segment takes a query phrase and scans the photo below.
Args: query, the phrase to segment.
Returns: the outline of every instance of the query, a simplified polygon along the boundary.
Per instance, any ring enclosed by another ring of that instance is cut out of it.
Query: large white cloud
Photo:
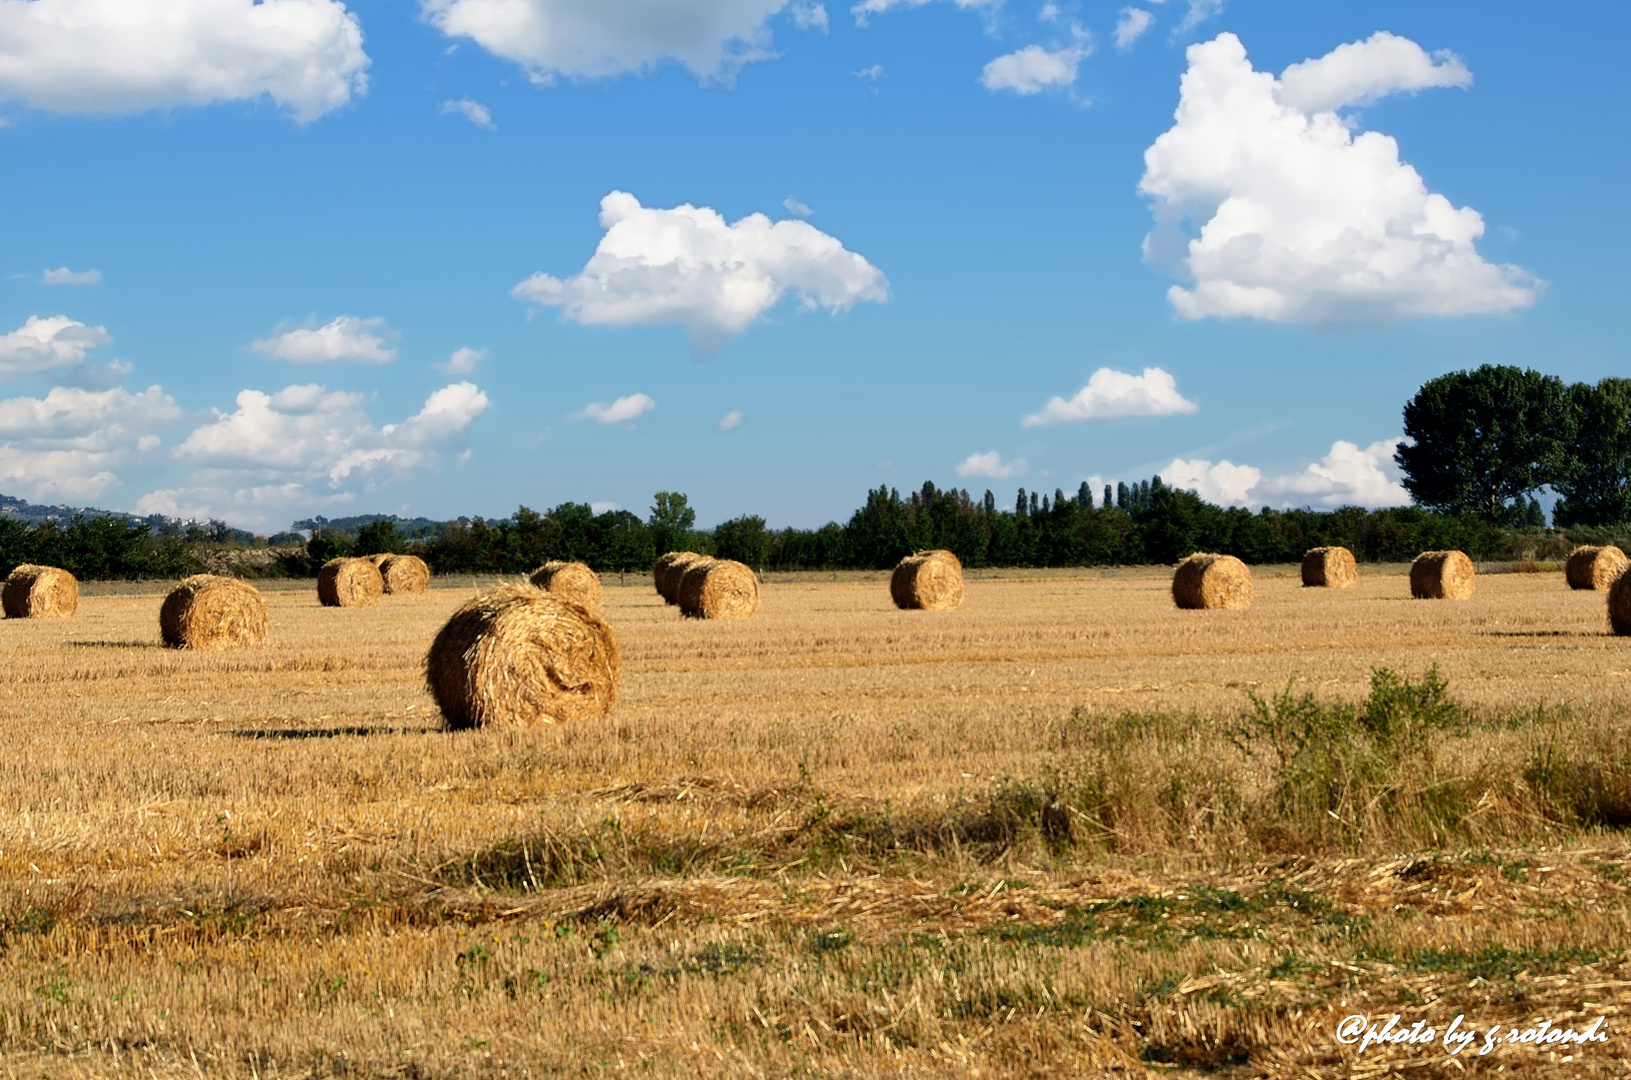
[[[323,325],[298,327],[252,343],[249,349],[258,355],[304,365],[309,364],[353,362],[375,364],[387,363],[397,358],[397,353],[392,344],[397,335],[385,326],[383,319],[342,316]]]
[[[183,487],[150,492],[137,501],[136,511],[187,517],[218,517],[255,527],[282,526],[288,514],[345,504],[387,480],[401,480],[440,464],[446,452],[456,449],[475,419],[490,406],[486,394],[470,382],[456,382],[432,393],[418,412],[402,422],[375,427],[365,413],[366,397],[311,384],[290,386],[271,394],[248,388],[237,395],[235,411],[217,414],[190,433],[176,449],[174,457],[195,467]]]
[[[1254,466],[1200,459],[1176,459],[1159,473],[1167,485],[1194,490],[1202,497],[1218,505],[1291,507],[1316,505],[1330,508],[1351,505],[1374,508],[1410,505],[1411,499],[1399,480],[1399,473],[1392,456],[1399,439],[1383,439],[1363,448],[1344,440],[1335,441],[1327,455],[1296,472],[1267,476]]]
[[[1460,62],[1442,55],[1434,61],[1405,39],[1378,36],[1289,69],[1286,82],[1252,68],[1240,40],[1228,33],[1189,48],[1175,124],[1147,149],[1140,191],[1151,198],[1157,226],[1145,241],[1146,258],[1192,278],[1192,287],[1173,286],[1167,294],[1179,316],[1191,319],[1218,317],[1333,325],[1387,322],[1405,318],[1511,312],[1534,303],[1540,284],[1522,268],[1487,263],[1474,247],[1485,228],[1481,215],[1428,190],[1415,169],[1400,161],[1396,141],[1378,132],[1359,132],[1333,109],[1395,92],[1437,85],[1463,85],[1468,76]],[[1199,228],[1193,237],[1184,232],[1186,221]]]
[[[91,326],[62,315],[46,317],[29,316],[21,327],[0,336],[0,379],[14,378],[76,367],[86,363],[90,350],[109,343],[111,339],[104,328]]]
[[[0,400],[0,483],[9,491],[42,501],[95,499],[121,482],[117,470],[152,456],[160,446],[157,431],[181,417],[180,408],[156,385],[135,394],[123,389],[94,390],[58,386],[41,398],[23,397]]]
[[[888,283],[881,271],[833,237],[800,220],[774,221],[757,212],[730,224],[714,209],[686,204],[670,209],[646,208],[632,195],[615,190],[601,201],[600,222],[606,232],[582,272],[564,280],[539,272],[518,284],[511,295],[530,303],[562,308],[566,317],[586,325],[625,326],[637,324],[680,325],[697,351],[713,351],[740,334],[791,292],[803,308],[843,312],[860,301],[883,302],[889,298]]]
[[[1172,375],[1159,367],[1148,367],[1138,376],[1100,366],[1080,390],[1068,400],[1058,396],[1052,397],[1040,411],[1026,416],[1021,423],[1025,427],[1098,420],[1190,414],[1197,411],[1198,405],[1182,396]]]
[[[159,108],[271,97],[301,122],[313,121],[365,91],[368,62],[357,18],[334,0],[0,0],[0,96],[51,112],[121,115]]]
[[[746,64],[775,57],[769,19],[789,6],[789,0],[421,0],[425,16],[447,36],[468,38],[495,55],[519,64],[535,82],[548,83],[557,77],[600,78],[647,70],[664,61],[678,61],[703,80],[730,83]],[[826,29],[825,8],[795,3],[791,15],[800,29]]]

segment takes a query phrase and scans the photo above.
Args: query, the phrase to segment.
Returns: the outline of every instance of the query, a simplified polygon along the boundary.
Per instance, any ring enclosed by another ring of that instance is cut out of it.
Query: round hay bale
[[[320,570],[317,581],[318,598],[323,605],[347,607],[371,606],[377,602],[384,590],[384,581],[380,572],[369,559],[342,557],[329,560]]]
[[[1475,566],[1465,553],[1458,551],[1431,551],[1420,554],[1411,566],[1410,584],[1413,597],[1421,599],[1467,599],[1474,593]]]
[[[677,602],[683,615],[696,618],[719,619],[736,619],[752,617],[759,608],[759,582],[751,567],[733,560],[716,560],[711,558],[688,563],[677,592]]]
[[[371,562],[378,568],[382,566],[385,561],[393,557],[393,553],[384,552],[380,553],[374,553],[363,557],[367,559]]]
[[[1615,545],[1603,546],[1579,546],[1567,558],[1565,569],[1567,583],[1572,590],[1601,590],[1610,588],[1631,564],[1624,552]]]
[[[533,585],[558,597],[578,604],[591,612],[599,613],[602,605],[602,584],[598,574],[585,564],[580,562],[549,561],[532,574],[530,580]]]
[[[509,586],[473,599],[457,610],[434,638],[425,661],[427,685],[450,730],[487,726],[523,727],[598,718],[606,714],[615,701],[621,658],[611,627],[596,614],[531,586]]]
[[[385,594],[410,595],[424,593],[428,588],[431,576],[428,566],[423,559],[412,555],[390,555],[378,564]]]
[[[945,610],[959,607],[964,595],[961,562],[954,553],[944,550],[929,550],[907,556],[898,563],[891,576],[890,589],[892,600],[900,609]]]
[[[669,552],[659,559],[654,570],[654,582],[659,593],[670,604],[678,604],[678,588],[685,571],[690,565],[707,557],[693,552]]]
[[[79,594],[77,579],[65,569],[22,563],[13,569],[0,589],[0,603],[7,618],[46,618],[69,617],[76,613]]]
[[[186,578],[168,594],[161,608],[159,619],[162,639],[167,646],[203,650],[223,650],[264,646],[268,633],[269,619],[266,605],[259,591],[252,585],[240,579],[202,574]]]
[[[1357,577],[1357,569],[1354,556],[1349,549],[1339,546],[1311,548],[1305,555],[1301,565],[1301,576],[1304,587],[1346,588],[1353,585]]]
[[[1607,599],[1608,614],[1613,634],[1631,637],[1631,572],[1620,575],[1609,588]]]
[[[1195,552],[1177,565],[1172,582],[1172,595],[1177,606],[1182,609],[1211,609],[1244,610],[1250,606],[1254,593],[1253,581],[1250,569],[1235,556]]]

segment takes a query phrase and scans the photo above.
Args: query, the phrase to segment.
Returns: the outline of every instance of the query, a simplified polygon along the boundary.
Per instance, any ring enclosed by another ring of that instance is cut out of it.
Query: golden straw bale
[[[676,604],[678,600],[678,588],[685,571],[691,564],[706,557],[694,552],[669,552],[659,559],[654,569],[654,582],[658,592],[670,604]]]
[[[964,595],[961,562],[954,553],[944,550],[928,550],[907,556],[898,563],[891,576],[890,593],[896,606],[903,609],[946,610],[959,607]]]
[[[159,621],[163,642],[170,647],[204,650],[222,650],[262,646],[266,641],[269,624],[267,608],[259,590],[241,579],[201,574],[186,578],[168,594],[161,608]]]
[[[431,575],[428,566],[423,559],[412,555],[391,555],[378,564],[385,594],[407,595],[424,593],[428,588]]]
[[[1254,593],[1252,572],[1240,559],[1228,555],[1193,553],[1177,565],[1172,582],[1172,595],[1177,606],[1182,609],[1216,609],[1243,610],[1250,606]]]
[[[1301,565],[1302,584],[1306,587],[1346,588],[1356,584],[1357,572],[1355,558],[1349,549],[1340,546],[1315,547],[1306,553]]]
[[[1461,551],[1431,551],[1421,553],[1413,563],[1410,573],[1410,584],[1413,597],[1423,599],[1466,599],[1473,595],[1476,569],[1470,558]]]
[[[713,619],[735,619],[752,617],[759,608],[759,584],[755,572],[745,564],[732,560],[706,559],[688,563],[677,592],[677,602],[683,614],[690,617]]]
[[[533,585],[563,599],[576,603],[592,612],[600,612],[602,604],[602,585],[599,575],[582,562],[549,561],[532,574],[530,580]]]
[[[79,594],[77,579],[65,569],[21,563],[12,570],[0,591],[0,602],[7,618],[51,618],[72,616],[77,609]]]
[[[371,606],[377,602],[384,590],[384,580],[378,568],[368,559],[342,557],[329,560],[320,570],[317,581],[318,596],[322,605],[348,607]]]
[[[384,552],[371,554],[365,557],[378,568],[382,568],[385,561],[393,557],[393,553]]]
[[[476,597],[455,612],[434,639],[425,660],[427,685],[451,730],[491,725],[521,727],[604,717],[614,703],[621,662],[618,647],[609,625],[597,614],[534,587],[516,585]]]
[[[1612,630],[1615,635],[1631,636],[1631,573],[1624,573],[1619,576],[1609,588],[1607,599],[1607,607]]]
[[[1567,583],[1572,590],[1601,590],[1609,588],[1623,573],[1631,562],[1620,548],[1610,545],[1606,546],[1581,546],[1576,548],[1567,559],[1565,570]]]

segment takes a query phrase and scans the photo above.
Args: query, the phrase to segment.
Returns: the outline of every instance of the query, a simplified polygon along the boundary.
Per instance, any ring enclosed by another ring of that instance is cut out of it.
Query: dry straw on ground
[[[1301,580],[1305,587],[1347,588],[1352,586],[1358,577],[1355,559],[1351,551],[1345,547],[1337,546],[1314,547],[1306,553],[1301,565]]]
[[[1428,551],[1419,555],[1412,565],[1410,573],[1410,584],[1413,597],[1420,599],[1469,599],[1474,592],[1475,568],[1471,560],[1465,553],[1458,551]]]
[[[1248,608],[1253,600],[1253,581],[1250,569],[1237,558],[1229,555],[1194,553],[1179,563],[1175,570],[1171,586],[1174,602],[1181,609],[1218,609],[1241,610]]]
[[[185,579],[169,593],[162,605],[159,618],[162,639],[167,646],[200,650],[222,650],[256,647],[266,644],[269,624],[267,607],[259,591],[252,585],[240,579],[202,574]]]
[[[654,567],[654,583],[657,591],[669,605],[677,603],[678,587],[686,569],[693,563],[706,557],[693,552],[667,552],[658,559]]]
[[[603,599],[602,585],[598,574],[582,562],[549,561],[534,571],[530,578],[531,584],[550,593],[558,598],[578,604],[593,613],[600,613]]]
[[[1607,590],[1624,572],[1631,562],[1622,550],[1615,545],[1602,546],[1581,546],[1576,548],[1567,559],[1565,570],[1567,583],[1572,590]]]
[[[953,552],[938,549],[915,553],[902,559],[891,574],[890,593],[896,606],[903,609],[944,610],[956,608],[961,604],[964,593],[961,562]]]
[[[749,618],[757,612],[760,600],[758,578],[751,568],[737,561],[708,559],[690,564],[681,581],[676,598],[683,615],[696,618],[725,619]]]
[[[431,574],[428,565],[419,556],[407,555],[391,555],[378,564],[385,593],[395,595],[412,595],[424,593],[429,586]]]
[[[68,571],[57,568],[30,564],[21,564],[14,568],[6,579],[0,597],[6,618],[51,618],[72,616],[78,608],[79,592],[77,580]]]
[[[509,586],[475,598],[460,608],[438,632],[425,659],[426,683],[450,730],[479,727],[523,727],[604,717],[614,702],[622,660],[610,626],[595,613],[530,586]]]
[[[317,581],[317,589],[320,602],[326,606],[354,607],[373,606],[384,592],[384,580],[379,570],[369,559],[340,557],[330,560],[320,569]]]

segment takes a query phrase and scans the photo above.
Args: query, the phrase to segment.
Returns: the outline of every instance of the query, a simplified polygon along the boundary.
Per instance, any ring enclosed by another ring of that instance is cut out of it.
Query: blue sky
[[[872,0],[861,6],[768,0],[264,0],[124,0],[113,17],[95,0],[0,0],[0,438],[0,491],[44,501],[220,518],[265,532],[312,513],[501,514],[575,499],[646,511],[655,489],[687,491],[703,525],[751,511],[783,526],[842,519],[874,486],[954,485],[999,496],[1162,474],[1219,501],[1250,505],[1386,505],[1403,497],[1387,457],[1404,402],[1427,377],[1484,362],[1520,363],[1576,380],[1627,374],[1627,271],[1613,244],[1626,233],[1623,42],[1631,20],[1622,5],[1295,3],[1195,0],[1118,4]]]

